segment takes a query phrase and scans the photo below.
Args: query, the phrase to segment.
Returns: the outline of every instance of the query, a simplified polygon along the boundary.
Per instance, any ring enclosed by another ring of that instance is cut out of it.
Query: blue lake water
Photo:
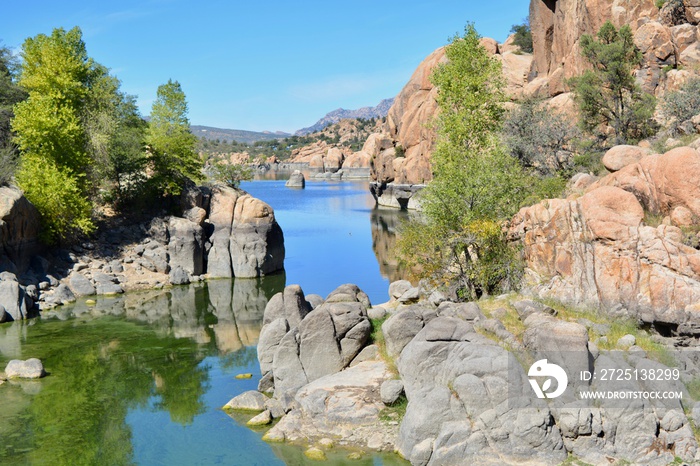
[[[318,464],[305,458],[302,447],[267,444],[261,440],[263,432],[244,427],[249,415],[229,416],[220,409],[233,396],[256,387],[260,376],[255,349],[267,300],[287,284],[299,283],[305,292],[325,295],[342,283],[357,283],[375,303],[386,300],[389,280],[401,275],[390,253],[394,229],[401,215],[392,211],[376,212],[365,182],[310,182],[305,190],[286,189],[283,181],[244,182],[243,188],[272,205],[286,238],[286,273],[255,280],[220,280],[167,290],[131,293],[115,298],[99,298],[94,306],[81,301],[35,320],[0,325],[0,368],[10,359],[41,358],[50,376],[38,381],[8,382],[0,387],[0,464],[95,465],[286,465]],[[366,455],[359,461],[347,460],[347,451],[330,452],[327,465],[384,465],[407,464],[393,455]],[[252,372],[252,379],[235,379],[236,374]]]

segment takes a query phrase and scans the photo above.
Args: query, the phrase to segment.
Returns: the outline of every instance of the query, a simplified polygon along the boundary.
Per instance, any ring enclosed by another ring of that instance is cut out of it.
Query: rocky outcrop
[[[349,365],[367,342],[371,329],[366,310],[369,305],[368,297],[354,285],[343,285],[330,294],[323,303],[312,310],[310,304],[305,299],[300,287],[293,285],[271,299],[265,311],[265,324],[261,332],[258,354],[263,380],[272,379],[275,398],[280,399],[292,396],[303,386],[320,378],[338,372]]]
[[[5,369],[5,376],[11,379],[14,378],[35,379],[44,377],[46,374],[42,362],[36,358],[32,358],[27,360],[10,360]]]
[[[120,225],[121,219],[114,219],[115,226],[106,227],[94,238],[66,249],[44,250],[44,257],[37,255],[39,220],[35,210],[16,188],[0,187],[0,240],[0,321],[25,319],[35,313],[35,303],[42,310],[73,302],[80,296],[120,294],[128,290],[184,284],[210,277],[230,277],[249,278],[269,275],[284,268],[284,247],[283,234],[275,219],[273,210],[266,204],[242,191],[223,187],[203,188],[188,185],[181,196],[182,216],[156,217],[142,224]]]
[[[290,176],[290,177],[286,182],[284,186],[294,188],[305,188],[305,179],[303,173],[299,170],[295,170]]]
[[[39,244],[38,239],[40,227],[40,217],[35,207],[23,196],[21,191],[17,187],[3,186],[0,190],[0,272],[7,271],[15,273],[26,271],[30,265],[31,257],[39,251]]]
[[[529,285],[539,296],[551,296],[573,304],[600,307],[610,314],[632,316],[659,326],[667,326],[678,335],[687,332],[700,321],[696,306],[700,296],[700,252],[684,243],[684,234],[680,228],[670,225],[670,218],[685,218],[692,223],[700,213],[698,201],[698,187],[691,181],[700,179],[700,155],[692,148],[679,148],[662,155],[647,156],[596,182],[580,198],[548,200],[521,210],[512,221],[511,237],[522,242],[529,275]],[[644,225],[645,211],[656,215],[669,216],[669,221],[657,226]]]
[[[582,56],[579,41],[583,34],[595,35],[606,21],[611,21],[617,28],[629,24],[634,35],[634,42],[644,55],[644,61],[637,73],[637,78],[646,91],[659,95],[673,87],[674,76],[662,70],[670,68],[694,66],[700,62],[700,45],[698,41],[695,0],[668,1],[660,11],[653,0],[642,0],[631,2],[624,0],[530,0],[530,22],[533,38],[534,60],[530,76],[532,82],[527,91],[540,89],[545,96],[554,96],[567,91],[565,80],[581,74],[589,66]]]

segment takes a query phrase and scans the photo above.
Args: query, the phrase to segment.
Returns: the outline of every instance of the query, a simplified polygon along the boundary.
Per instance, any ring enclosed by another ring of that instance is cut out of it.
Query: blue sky
[[[18,50],[25,38],[41,33],[49,34],[54,27],[80,27],[90,56],[110,69],[122,82],[122,89],[137,96],[142,113],[148,115],[158,86],[171,78],[180,81],[187,96],[192,124],[251,130],[292,131],[312,124],[326,113],[340,107],[352,109],[375,104],[398,93],[422,59],[471,21],[482,35],[504,41],[512,25],[521,22],[527,15],[529,2],[525,0],[439,0],[435,1],[357,0],[346,2],[305,0],[291,1],[203,1],[165,0],[130,1],[23,0],[5,4],[0,22],[0,39],[4,45]]]

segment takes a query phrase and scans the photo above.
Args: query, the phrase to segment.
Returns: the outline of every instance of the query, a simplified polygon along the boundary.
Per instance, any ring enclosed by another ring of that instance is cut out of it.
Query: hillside
[[[191,132],[199,138],[204,138],[209,140],[232,141],[251,144],[260,141],[277,140],[291,136],[291,134],[280,132],[259,132],[242,130],[215,128],[215,127],[192,125]]]
[[[340,108],[330,112],[310,127],[303,128],[295,132],[296,135],[307,135],[313,133],[318,132],[331,125],[339,122],[345,119],[363,119],[368,120],[372,118],[382,118],[386,116],[395,99],[393,98],[382,100],[376,107],[365,107],[355,110],[348,110]]]

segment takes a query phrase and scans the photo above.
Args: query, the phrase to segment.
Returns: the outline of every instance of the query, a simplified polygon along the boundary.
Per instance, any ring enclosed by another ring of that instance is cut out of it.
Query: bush
[[[39,211],[42,222],[42,240],[49,244],[59,242],[64,239],[70,239],[80,232],[87,234],[93,231],[95,227],[91,220],[91,203],[84,195],[77,177],[68,169],[60,168],[53,162],[37,156],[25,156],[16,177],[18,184],[23,190],[26,197]]]
[[[514,44],[519,47],[522,52],[529,53],[533,53],[533,41],[530,27],[528,18],[524,23],[519,25],[513,25],[510,32],[515,34],[514,40]]]
[[[661,103],[661,111],[665,118],[671,120],[671,125],[675,128],[682,123],[699,114],[700,114],[700,78],[695,77],[689,80],[685,83],[676,91],[668,93],[665,95]]]
[[[251,169],[247,166],[229,163],[222,161],[213,165],[213,175],[216,180],[232,188],[237,188],[240,186],[240,182],[244,180],[250,180],[253,174]]]
[[[575,123],[566,115],[548,108],[543,102],[533,99],[527,99],[509,113],[504,123],[503,131],[506,143],[512,155],[526,168],[533,168],[544,175],[553,175],[560,174],[571,164],[570,147],[572,141],[580,135]]]

